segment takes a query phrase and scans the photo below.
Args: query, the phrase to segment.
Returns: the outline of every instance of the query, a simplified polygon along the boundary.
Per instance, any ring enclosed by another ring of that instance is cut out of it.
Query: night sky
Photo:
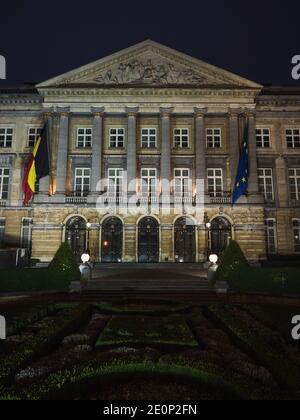
[[[300,85],[300,81],[294,83],[291,77],[291,58],[300,53],[300,2],[295,0],[276,1],[266,0],[239,1],[227,0],[186,0],[182,1],[158,0],[85,0],[80,2],[65,0],[38,1],[32,0],[1,0],[0,19],[0,55],[5,55],[7,62],[7,81],[0,81],[0,85],[28,82],[39,82],[86,64],[149,38],[173,48],[260,83],[269,84],[293,84]]]

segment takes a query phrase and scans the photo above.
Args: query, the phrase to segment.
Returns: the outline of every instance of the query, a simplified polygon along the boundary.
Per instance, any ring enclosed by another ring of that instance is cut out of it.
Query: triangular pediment
[[[187,86],[195,87],[214,86],[218,87],[227,86],[246,88],[260,88],[261,86],[253,82],[189,56],[149,40],[141,43],[102,59],[39,84],[38,88],[48,87],[69,86],[100,86],[115,87],[129,86],[134,87]]]

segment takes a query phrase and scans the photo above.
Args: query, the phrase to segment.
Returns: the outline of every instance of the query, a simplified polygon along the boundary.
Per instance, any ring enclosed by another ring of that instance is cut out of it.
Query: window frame
[[[258,168],[258,179],[259,189],[261,193],[264,193],[265,200],[268,201],[273,201],[275,200],[274,183],[273,168],[260,168],[262,167]],[[267,191],[267,187],[270,185],[266,183],[268,179],[271,179],[272,194],[272,198],[269,198],[268,195],[271,192]],[[266,171],[271,171],[271,175],[266,175]],[[260,171],[263,171],[263,175],[260,175]],[[263,188],[260,187],[262,187],[261,180],[263,180]]]
[[[285,129],[286,143],[287,149],[299,149],[300,147],[300,128],[295,128],[295,127],[293,128],[287,128]],[[298,139],[296,144],[295,137],[299,138]],[[291,134],[288,134],[288,131],[291,131]],[[292,145],[289,145],[289,141],[291,141],[291,144]],[[297,130],[298,134],[294,134]],[[291,140],[290,140],[287,139],[291,137]]]
[[[268,255],[276,255],[278,252],[278,247],[277,228],[277,223],[275,218],[268,218],[265,220],[266,226],[266,231],[267,247]],[[271,250],[271,238],[270,233],[273,232],[274,244],[274,251]],[[274,223],[273,224],[273,226],[270,226],[270,222]]]
[[[118,197],[122,195],[123,188],[124,174],[124,169],[122,168],[108,168],[108,194],[109,196]],[[111,182],[110,182],[113,178],[114,180],[114,187],[115,188],[111,189]],[[111,171],[115,171],[115,175],[113,177],[110,173]],[[116,175],[116,172],[117,171],[121,172],[121,175]]]
[[[8,149],[12,148],[13,143],[14,139],[14,128],[10,126],[0,126],[0,149]],[[7,140],[8,135],[9,136],[12,138],[9,140]],[[1,140],[1,138],[3,135],[5,139]],[[1,130],[3,130],[6,132],[2,133],[1,134]],[[11,133],[8,134],[8,130],[11,130]],[[3,146],[1,143],[3,140]],[[7,145],[7,142],[9,142],[9,145]]]
[[[173,130],[173,145],[175,149],[189,149],[190,147],[190,129],[187,127],[175,127]],[[183,145],[183,142],[187,142],[186,145]],[[185,134],[182,132],[184,131],[188,132]],[[188,139],[184,140],[185,136]],[[177,130],[180,133],[176,133]]]
[[[223,168],[207,168],[207,190],[209,195],[213,197],[222,197],[222,196],[224,192],[224,173]],[[210,191],[210,185],[209,180],[212,179],[213,181],[213,191]],[[221,180],[221,185],[217,185],[217,180]],[[221,171],[221,175],[217,175],[216,173],[217,171]],[[209,171],[213,171],[213,175],[209,175]],[[220,189],[220,191],[217,190]]]
[[[141,130],[141,148],[144,149],[156,149],[157,147],[157,128],[151,127],[142,127]],[[154,142],[154,146],[150,145],[153,143],[153,140],[151,140],[151,136],[155,138]],[[151,134],[150,132],[154,130],[155,134]],[[147,130],[147,134],[142,132],[145,131]],[[144,142],[145,140],[147,145],[144,145]],[[146,137],[146,141],[145,139]]]
[[[123,127],[110,127],[109,130],[109,148],[112,149],[124,149],[125,147],[125,128]],[[112,134],[113,129],[114,130],[117,132],[114,134]],[[122,140],[119,140],[119,137],[122,136]],[[115,145],[112,145],[112,142],[115,141]],[[115,140],[112,140],[112,137],[115,137]],[[122,131],[122,134],[119,133],[119,131]],[[119,145],[119,141],[121,144],[123,145]]]
[[[289,185],[289,189],[290,199],[294,201],[298,201],[300,200],[300,168],[288,168]],[[292,192],[291,189],[292,185],[291,180],[295,180],[295,193]],[[291,194],[296,194],[296,198],[293,198]],[[294,175],[292,175],[291,176],[290,171],[294,171]],[[297,175],[297,171],[299,171],[299,175]],[[298,180],[299,182],[297,182]]]
[[[76,134],[76,148],[79,149],[88,149],[92,148],[93,138],[93,128],[91,127],[77,127]],[[82,141],[82,145],[79,144],[79,137],[83,137]],[[79,133],[80,130],[83,130],[83,133]],[[90,133],[87,133],[87,131],[90,131]],[[90,138],[90,140],[87,140],[87,138]]]
[[[27,129],[27,147],[30,148],[34,148],[36,144],[37,139],[38,139],[42,131],[42,127],[38,126],[29,126]],[[30,136],[34,136],[35,138],[33,144],[30,144]],[[30,133],[31,130],[35,130],[35,132],[34,134]]]
[[[222,147],[222,128],[220,127],[207,127],[206,130],[206,145],[207,149],[221,149]],[[219,145],[218,147],[217,142],[216,137],[219,137]],[[212,131],[211,135],[210,133],[209,135],[209,131]],[[216,131],[219,131],[219,134],[216,133]],[[211,137],[211,140],[208,139]]]
[[[183,197],[187,197],[191,195],[192,191],[192,186],[191,169],[189,168],[177,167],[179,168],[174,168],[173,173],[173,187],[174,195],[176,196]],[[180,191],[177,187],[177,181],[179,181]],[[180,171],[180,175],[176,175],[176,171]],[[188,175],[183,175],[184,171],[186,171]],[[187,186],[186,183],[186,179],[187,181]]]
[[[91,187],[91,172],[92,172],[90,167],[81,167],[77,166],[79,167],[75,167],[74,176],[74,193],[76,197],[86,197],[89,195]],[[85,190],[85,184],[84,180],[88,178],[89,179],[88,190]],[[84,174],[84,171],[89,171],[89,175],[88,176]],[[82,171],[82,175],[78,175],[77,173],[78,171]],[[81,179],[81,183],[79,184],[77,183],[77,179]],[[80,184],[80,188],[77,189],[77,185],[78,187]]]
[[[29,217],[23,217],[21,223],[21,228],[20,243],[20,247],[27,250],[31,251],[32,245],[32,229],[33,219]],[[27,246],[24,246],[24,232],[26,230],[28,230],[28,236],[26,240],[27,244],[25,244]],[[27,225],[23,222],[27,221],[28,223]]]
[[[140,183],[141,182],[140,190],[143,197],[144,196],[151,197],[156,195],[157,191],[158,182],[157,175],[157,168],[153,168],[143,167],[141,169]],[[153,179],[155,180],[154,184],[154,188],[152,190],[152,185],[151,180]],[[149,175],[150,170],[151,171],[155,171],[155,175]],[[143,175],[143,171],[147,171],[148,175],[147,176]],[[147,191],[144,191],[144,188],[147,184]],[[143,181],[145,178],[147,181],[145,184]]]
[[[8,200],[9,196],[10,188],[10,180],[11,170],[9,167],[3,166],[4,167],[0,167],[0,199],[3,200]],[[8,180],[7,184],[4,184],[4,178],[8,178]],[[4,191],[4,185],[7,185],[7,191]],[[4,171],[8,171],[8,175],[6,175],[5,176]],[[4,196],[5,195],[7,196]]]
[[[271,133],[271,129],[268,127],[256,127],[256,147],[259,149],[268,149],[272,148]],[[263,132],[265,131],[269,132],[266,134]],[[265,137],[268,137],[268,140],[265,139]],[[258,136],[261,139],[259,140],[258,141]],[[261,142],[261,145],[259,145],[259,142]],[[260,134],[257,132],[260,131]],[[268,145],[265,144],[268,143]]]

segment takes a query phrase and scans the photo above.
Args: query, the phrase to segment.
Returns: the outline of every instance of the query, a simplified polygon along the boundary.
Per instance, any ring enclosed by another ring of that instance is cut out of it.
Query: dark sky
[[[7,83],[36,82],[42,81],[98,59],[149,38],[255,81],[263,83],[282,84],[292,84],[291,71],[291,58],[300,52],[300,0],[254,0],[250,1],[244,0],[183,0],[179,1],[161,0],[85,0],[81,1],[57,0],[1,0],[0,11],[0,55],[5,55],[7,62]],[[0,87],[4,82],[0,80]],[[300,81],[294,83],[300,85]]]

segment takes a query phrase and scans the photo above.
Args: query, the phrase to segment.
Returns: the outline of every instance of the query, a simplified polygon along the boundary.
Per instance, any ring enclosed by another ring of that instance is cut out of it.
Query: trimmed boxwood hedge
[[[280,268],[262,267],[251,267],[248,263],[243,252],[237,242],[231,241],[229,245],[225,251],[220,263],[220,265],[214,277],[214,282],[219,281],[226,281],[232,290],[239,292],[253,292],[270,293],[275,295],[290,294],[300,294],[300,269],[295,267]]]
[[[82,390],[87,391],[90,386],[94,387],[98,384],[102,385],[107,381],[119,382],[130,377],[134,376],[138,378],[153,378],[157,379],[165,377],[171,380],[186,380],[191,382],[195,386],[197,383],[205,386],[208,390],[217,391],[224,395],[224,399],[239,400],[244,400],[248,399],[248,395],[244,394],[238,387],[226,381],[222,378],[216,375],[184,366],[170,365],[162,363],[158,363],[146,362],[142,363],[134,362],[126,364],[122,363],[117,363],[110,365],[103,365],[98,362],[90,363],[85,366],[78,366],[59,372],[50,375],[45,379],[34,384],[28,389],[21,394],[22,399],[38,400],[43,399],[69,399],[76,393],[82,394]]]
[[[35,291],[68,291],[71,281],[80,281],[80,272],[73,253],[70,247],[67,243],[62,243],[55,256],[48,268],[38,268],[40,269],[28,268],[19,270],[15,269],[5,270],[0,270],[0,293]]]
[[[252,357],[255,361],[268,369],[278,383],[283,389],[291,391],[297,394],[299,390],[300,382],[300,369],[283,355],[279,353],[270,345],[263,340],[263,338],[259,337],[255,334],[238,319],[233,317],[225,311],[222,307],[214,306],[208,306],[205,310],[206,315],[213,320],[213,322],[225,331],[231,338],[234,343],[246,353]]]
[[[92,312],[92,306],[85,304],[80,304],[74,308],[63,310],[59,317],[59,322],[55,323],[46,329],[41,331],[33,336],[23,344],[19,346],[17,351],[0,360],[0,385],[7,385],[18,372],[36,359],[56,346],[63,338],[79,328],[88,320]]]

